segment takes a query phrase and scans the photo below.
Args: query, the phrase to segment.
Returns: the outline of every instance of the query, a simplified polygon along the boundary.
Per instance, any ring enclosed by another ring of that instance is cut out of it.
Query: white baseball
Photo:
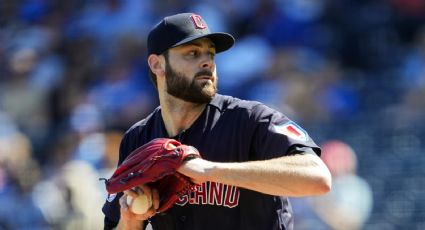
[[[127,196],[127,201],[126,199],[127,204],[130,208],[131,211],[136,214],[143,214],[147,212],[150,208],[152,205],[152,199],[151,199],[146,195],[142,193],[139,192],[139,194],[136,198],[130,197],[132,196]]]

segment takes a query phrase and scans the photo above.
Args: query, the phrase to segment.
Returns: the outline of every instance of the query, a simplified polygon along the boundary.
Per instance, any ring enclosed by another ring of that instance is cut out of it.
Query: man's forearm
[[[179,169],[180,172],[199,181],[213,181],[245,188],[272,195],[295,196],[320,195],[329,191],[331,186],[331,176],[329,171],[322,161],[317,156],[310,154],[301,154],[299,155],[288,156],[262,161],[256,161],[236,163],[221,163],[205,161],[206,160],[189,161],[186,166]]]

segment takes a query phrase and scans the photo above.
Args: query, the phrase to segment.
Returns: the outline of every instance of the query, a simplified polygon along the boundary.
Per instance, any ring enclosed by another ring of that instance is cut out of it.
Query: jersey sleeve
[[[252,111],[252,118],[256,124],[256,129],[253,138],[253,148],[257,158],[262,159],[268,159],[288,155],[304,153],[310,153],[320,155],[320,149],[305,130],[296,123],[281,113],[262,104],[258,104]]]
[[[119,193],[115,194],[108,194],[107,198],[102,208],[102,212],[103,212],[105,216],[104,221],[104,229],[112,229],[117,226],[118,223],[120,218],[120,209],[119,200],[123,193]],[[119,156],[118,165],[120,165],[128,155],[130,152],[129,143],[129,135],[125,135],[121,142],[119,150]]]

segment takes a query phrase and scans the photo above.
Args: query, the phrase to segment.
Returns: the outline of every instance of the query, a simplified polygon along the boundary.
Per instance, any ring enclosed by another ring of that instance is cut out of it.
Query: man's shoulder
[[[158,107],[151,112],[151,113],[141,120],[140,120],[132,125],[126,132],[125,134],[127,135],[131,135],[135,133],[139,133],[143,131],[145,127],[151,125],[153,121],[156,117],[159,112],[160,114],[160,107]]]
[[[214,106],[223,112],[226,111],[241,112],[251,114],[255,114],[257,115],[265,113],[275,113],[278,111],[261,102],[257,101],[241,99],[239,98],[226,95],[223,95],[217,94],[214,98],[210,105]]]
[[[252,110],[258,107],[266,106],[262,103],[257,101],[247,100],[241,99],[236,97],[225,95],[217,94],[214,98],[210,104],[214,106],[223,111],[226,110],[238,109],[247,110]]]

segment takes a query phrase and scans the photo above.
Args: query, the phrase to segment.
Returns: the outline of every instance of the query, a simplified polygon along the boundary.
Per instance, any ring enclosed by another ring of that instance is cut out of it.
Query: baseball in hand
[[[152,205],[152,199],[147,196],[148,195],[143,194],[143,192],[139,191],[138,192],[139,195],[135,198],[131,197],[132,196],[127,196],[127,201],[126,199],[127,204],[132,212],[136,214],[143,214],[147,212],[150,208]]]

